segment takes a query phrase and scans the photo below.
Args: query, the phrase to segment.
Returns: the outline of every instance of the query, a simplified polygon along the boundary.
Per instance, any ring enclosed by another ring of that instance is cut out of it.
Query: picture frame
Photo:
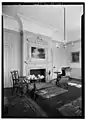
[[[45,49],[40,47],[41,48],[37,47],[31,47],[31,58],[34,59],[41,59],[39,60],[43,59],[42,60],[46,59],[46,56]]]
[[[71,53],[72,57],[72,63],[76,63],[79,62],[79,56],[80,52],[78,50],[77,52],[73,52]]]

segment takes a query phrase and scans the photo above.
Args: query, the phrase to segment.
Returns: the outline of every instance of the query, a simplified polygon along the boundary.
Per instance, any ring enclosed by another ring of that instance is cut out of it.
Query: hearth
[[[38,77],[38,75],[43,75],[44,77],[45,78],[41,79],[41,82],[47,82],[45,81],[46,75],[46,69],[31,69],[30,71],[30,75],[36,75],[34,76]]]

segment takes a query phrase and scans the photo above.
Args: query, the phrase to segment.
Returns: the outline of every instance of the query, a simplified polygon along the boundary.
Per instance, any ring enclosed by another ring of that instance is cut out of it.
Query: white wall
[[[8,16],[4,14],[3,15],[3,28],[10,29],[11,30],[18,31],[19,33],[20,27],[18,21],[12,17]]]
[[[70,65],[70,67],[75,68],[81,68],[81,43],[79,40],[77,43],[76,41],[72,47],[72,43],[71,43],[67,45],[67,49],[68,61]],[[80,51],[80,56],[79,57],[80,61],[77,63],[72,63],[72,62],[71,52],[77,52]]]
[[[12,87],[11,72],[10,74],[11,70],[18,70],[20,75],[21,71],[21,46],[20,41],[21,43],[20,38],[20,36],[19,32],[11,31],[13,30],[3,29],[4,35],[3,39],[4,41],[4,87]]]
[[[67,38],[65,38],[69,41],[67,42],[79,40],[81,37],[81,28],[79,27],[78,26],[76,30],[76,28],[71,30],[68,30],[67,33]]]
[[[56,67],[54,68],[53,68],[53,78],[57,77],[56,76],[54,73],[56,71],[61,69],[61,67],[71,67],[72,68],[71,71],[70,77],[74,78],[81,79],[81,41],[78,41],[74,43],[74,46],[72,46],[72,43],[68,44],[66,48],[64,49],[63,47],[59,48],[56,48],[56,44],[54,41],[52,44],[53,58],[53,67]],[[80,51],[80,56],[79,57],[80,61],[77,63],[72,63],[71,60],[72,60],[71,56],[71,52],[78,52],[76,51]]]
[[[33,19],[28,18],[20,15],[19,13],[18,15],[20,18],[23,26],[23,30],[31,32],[38,34],[39,34],[51,37],[52,35],[52,30],[46,26],[45,25],[33,20]]]
[[[73,46],[72,45],[71,43],[67,45],[67,49],[68,63],[71,68],[72,68],[71,73],[71,77],[76,78],[81,78],[81,41],[77,41],[79,42],[75,42]],[[80,56],[79,57],[80,61],[77,63],[72,63],[71,60],[72,62],[71,52],[77,52],[80,51]]]
[[[63,47],[59,48],[56,48],[56,42],[53,42],[52,44],[53,58],[53,67],[56,67],[54,68],[53,69],[53,75],[54,79],[56,76],[54,72],[58,70],[59,71],[61,71],[61,68],[64,67],[68,67],[68,63],[67,59],[66,48],[64,49]]]

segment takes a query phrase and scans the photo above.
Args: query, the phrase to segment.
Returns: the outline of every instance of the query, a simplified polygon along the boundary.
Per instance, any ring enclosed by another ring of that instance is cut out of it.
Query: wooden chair
[[[22,89],[25,87],[26,87],[26,90],[28,88],[27,83],[25,81],[26,77],[24,76],[19,76],[19,75],[17,70],[13,70],[15,71],[11,71],[12,78],[13,82],[12,95],[14,91],[16,88],[16,94],[18,92],[23,93]]]
[[[67,77],[63,68],[62,67],[62,71],[61,69],[62,73],[58,72],[56,72],[57,74],[56,85],[58,86],[62,86],[63,84],[64,87],[68,87],[68,75]],[[68,68],[69,68],[69,67],[68,66]],[[65,67],[65,69],[66,69],[66,68]]]

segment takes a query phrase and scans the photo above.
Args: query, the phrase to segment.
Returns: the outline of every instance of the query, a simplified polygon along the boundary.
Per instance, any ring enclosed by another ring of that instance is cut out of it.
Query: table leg
[[[58,73],[57,76],[56,85],[59,85]]]
[[[34,80],[34,94],[33,92],[34,96],[33,94],[34,100],[36,100],[35,89],[36,91],[36,85]]]
[[[28,93],[28,84],[26,85],[27,87],[27,92],[25,93]]]
[[[34,92],[36,90],[36,86],[34,81]]]

